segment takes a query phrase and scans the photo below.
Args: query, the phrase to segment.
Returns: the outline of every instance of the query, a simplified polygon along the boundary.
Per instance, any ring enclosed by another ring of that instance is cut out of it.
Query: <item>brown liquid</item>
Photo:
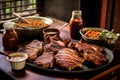
[[[44,38],[44,42],[48,44],[49,43],[53,40],[60,40],[60,36],[59,35],[60,33],[58,29],[52,28],[47,28],[49,29],[45,29],[43,30]]]
[[[70,23],[69,28],[70,26],[70,32],[71,38],[76,40],[80,40],[81,36],[79,32],[79,30],[83,28],[82,21],[83,20],[73,19],[75,20],[71,20]]]
[[[6,29],[3,34],[2,37],[2,41],[4,49],[8,50],[9,49],[13,49],[17,48],[18,42],[18,37],[16,32],[12,29]]]

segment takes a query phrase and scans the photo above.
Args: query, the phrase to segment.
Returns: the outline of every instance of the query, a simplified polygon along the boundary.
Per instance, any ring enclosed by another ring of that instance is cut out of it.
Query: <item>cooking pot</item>
[[[47,24],[48,25],[43,27],[37,28],[30,28],[26,26],[24,28],[24,26],[20,28],[15,28],[15,29],[18,34],[19,38],[31,39],[36,38],[43,38],[43,29],[48,28],[53,22],[53,20],[49,18],[43,17],[39,17],[32,16],[28,17],[24,17],[22,18],[28,19],[32,19],[36,20],[41,21]],[[10,21],[15,22],[15,23],[19,21],[19,18],[14,19],[10,20]]]

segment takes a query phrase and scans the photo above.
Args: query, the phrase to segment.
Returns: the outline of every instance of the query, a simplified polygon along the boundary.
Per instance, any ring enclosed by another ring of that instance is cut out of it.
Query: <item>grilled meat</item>
[[[99,66],[108,62],[107,58],[100,52],[103,51],[102,47],[100,47],[96,45],[85,43],[79,42],[74,44],[76,45],[74,46],[76,49],[84,59],[86,62],[90,62],[97,66]]]
[[[82,67],[82,63],[84,62],[84,59],[78,56],[78,53],[76,51],[69,48],[64,48],[60,50],[59,50],[57,54],[55,56],[56,64],[61,67],[65,68],[70,71],[76,68],[77,67]]]
[[[99,50],[95,50],[91,48],[87,49],[86,49],[83,54],[82,56],[84,57],[85,61],[93,63],[95,66],[99,66],[104,64],[107,63],[107,59]]]
[[[22,49],[22,50],[19,51],[25,53],[28,55],[28,61],[30,61],[30,62],[37,58],[38,54],[39,56],[43,49],[43,42],[41,42],[37,40],[34,40],[30,43],[25,45]]]
[[[82,49],[89,49],[87,48],[91,47],[95,49],[100,51],[101,53],[104,49],[104,47],[100,46],[99,46],[92,44],[81,42],[76,42],[75,44],[75,48],[76,48],[80,51]],[[83,48],[83,46],[84,46],[84,47]]]
[[[83,50],[84,49],[89,47],[87,46],[95,48],[101,52],[105,49],[103,48],[105,47],[96,45],[88,43],[87,43],[81,40],[82,41],[76,42],[71,42],[73,41],[69,42],[68,47],[71,48],[75,49],[79,51]],[[83,46],[84,46],[84,47],[83,48]]]
[[[80,42],[73,42],[70,40],[65,40],[63,41],[59,40],[55,41],[57,40],[53,40],[48,44],[44,44],[44,46],[42,41],[34,40],[32,42],[24,46],[20,52],[26,53],[28,56],[28,60],[29,62],[33,61],[34,64],[38,66],[40,66],[44,68],[53,68],[54,66],[54,61],[56,65],[60,67],[64,68],[70,71],[76,68],[81,68],[84,61],[85,62],[89,62],[95,65],[95,66],[99,66],[107,63],[108,61],[108,60],[102,53],[102,52],[104,48],[96,45],[83,42],[79,41]],[[43,55],[42,53],[43,51]]]
[[[55,40],[52,41],[48,44],[45,45],[44,50],[45,51],[51,51],[56,52],[61,49],[64,48],[65,48],[65,43],[61,41],[53,41]]]
[[[62,40],[65,44],[65,47],[69,47],[70,42],[71,44],[71,39],[64,39]]]
[[[53,68],[54,60],[54,53],[52,52],[44,52],[43,54],[36,59],[35,58],[34,64],[42,67],[43,68]]]

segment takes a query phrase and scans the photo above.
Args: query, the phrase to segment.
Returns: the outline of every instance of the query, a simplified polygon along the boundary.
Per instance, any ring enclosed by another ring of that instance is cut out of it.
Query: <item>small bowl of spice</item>
[[[9,58],[8,56],[7,59],[10,63],[12,69],[15,70],[20,70],[24,68],[25,66],[26,60],[28,57],[28,55],[24,53],[18,52],[13,53],[9,54]]]

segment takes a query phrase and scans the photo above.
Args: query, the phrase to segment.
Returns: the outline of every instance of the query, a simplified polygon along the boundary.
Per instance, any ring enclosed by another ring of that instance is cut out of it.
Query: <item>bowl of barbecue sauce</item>
[[[28,55],[24,53],[18,52],[14,52],[16,53],[11,53],[9,56],[11,57],[7,57],[7,59],[10,63],[12,69],[15,70],[22,70],[25,66],[26,60],[28,57]]]

